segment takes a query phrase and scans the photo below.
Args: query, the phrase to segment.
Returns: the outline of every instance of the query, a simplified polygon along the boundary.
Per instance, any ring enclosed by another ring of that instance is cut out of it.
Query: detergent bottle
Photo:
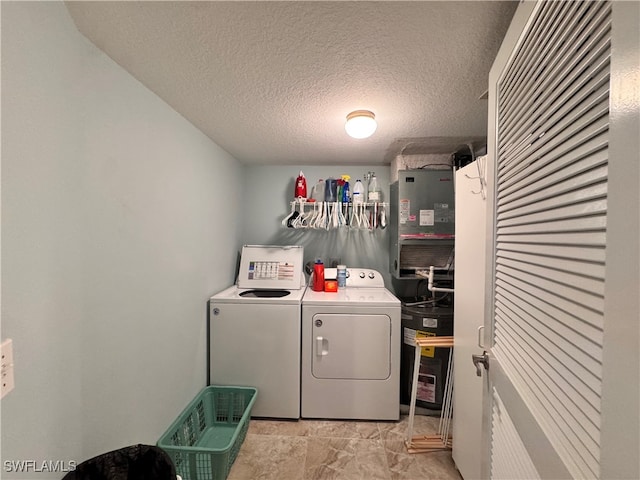
[[[341,178],[343,182],[341,199],[342,203],[349,203],[351,200],[351,195],[349,187],[349,183],[350,177],[349,175],[342,175]]]
[[[337,182],[335,178],[330,178],[325,181],[325,196],[324,200],[327,202],[337,202]]]
[[[304,175],[302,171],[300,171],[299,175],[296,180],[295,184],[295,188],[294,197],[297,199],[301,198],[306,200],[307,196],[307,189],[306,180]]]
[[[364,186],[362,183],[360,179],[358,179],[355,183],[352,193],[352,200],[354,204],[360,203],[364,203],[365,199],[364,198]]]
[[[346,287],[346,265],[337,265],[337,278],[338,286],[339,288]]]

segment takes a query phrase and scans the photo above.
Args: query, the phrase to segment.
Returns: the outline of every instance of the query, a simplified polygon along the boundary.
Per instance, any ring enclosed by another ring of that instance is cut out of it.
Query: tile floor
[[[418,454],[408,454],[404,445],[404,437],[407,425],[407,416],[403,415],[400,422],[331,421],[318,420],[282,421],[251,419],[248,433],[229,475],[228,480],[389,480],[401,479],[410,480],[462,480],[454,464],[450,450]],[[436,434],[438,426],[439,417],[415,416],[414,434]]]

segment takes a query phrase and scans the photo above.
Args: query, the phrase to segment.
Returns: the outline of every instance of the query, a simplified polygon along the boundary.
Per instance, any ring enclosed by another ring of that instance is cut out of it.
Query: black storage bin
[[[102,454],[85,461],[78,465],[75,470],[65,475],[62,480],[176,480],[176,472],[174,464],[168,454],[157,446],[137,444]]]
[[[400,399],[402,404],[409,405],[411,397],[415,348],[412,342],[416,335],[421,336],[453,336],[453,306],[415,306],[411,307],[402,305],[401,320],[403,340],[401,348]],[[423,348],[420,364],[420,371],[418,379],[418,390],[416,400],[416,406],[429,409],[438,410],[442,409],[442,404],[447,371],[449,363],[449,348]]]

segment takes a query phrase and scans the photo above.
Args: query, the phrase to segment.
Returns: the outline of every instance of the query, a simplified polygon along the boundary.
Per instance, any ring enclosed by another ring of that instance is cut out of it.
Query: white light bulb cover
[[[375,131],[377,127],[377,124],[375,120],[375,115],[371,112],[367,110],[358,110],[347,115],[347,120],[345,125],[345,129],[348,135],[354,138],[359,139],[370,137]]]

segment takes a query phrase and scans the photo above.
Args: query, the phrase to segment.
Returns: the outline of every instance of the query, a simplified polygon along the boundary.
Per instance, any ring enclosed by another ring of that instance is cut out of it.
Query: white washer
[[[347,286],[335,292],[317,292],[308,287],[302,301],[302,383],[301,416],[307,418],[388,420],[398,420],[400,411],[399,392],[401,309],[401,302],[384,287],[384,281],[379,272],[370,269],[348,268]],[[325,277],[330,278],[334,269],[327,269]]]
[[[303,248],[299,246],[243,246],[238,283],[211,297],[209,321],[209,384],[257,387],[258,393],[252,412],[252,417],[300,418],[300,329],[301,301],[306,288],[303,272]]]

